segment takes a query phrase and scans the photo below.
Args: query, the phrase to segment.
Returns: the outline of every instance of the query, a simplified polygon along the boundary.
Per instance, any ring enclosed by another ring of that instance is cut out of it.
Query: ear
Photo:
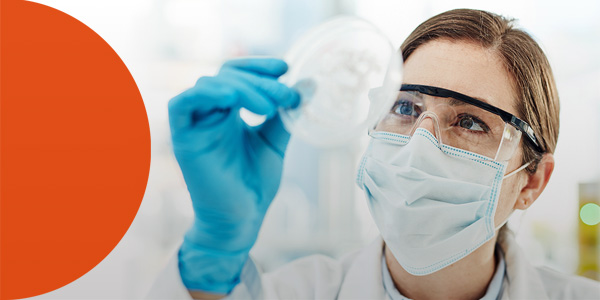
[[[516,209],[524,210],[530,207],[539,196],[545,188],[550,178],[554,168],[555,163],[554,161],[553,154],[547,153],[543,155],[535,173],[531,174],[527,174],[527,182],[521,190],[514,207]]]

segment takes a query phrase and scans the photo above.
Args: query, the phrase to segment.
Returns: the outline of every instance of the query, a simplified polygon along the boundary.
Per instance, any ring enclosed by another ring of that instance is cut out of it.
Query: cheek
[[[520,171],[518,174],[515,174],[506,179],[502,183],[501,190],[495,215],[495,225],[498,226],[508,218],[514,207],[518,197],[520,193],[519,181],[521,177]],[[518,154],[509,161],[507,168],[507,174],[520,167],[521,157],[520,153],[516,153]]]
[[[513,209],[519,194],[518,179],[519,178],[516,174],[503,181],[495,216],[495,225],[497,226],[506,220],[509,216]]]

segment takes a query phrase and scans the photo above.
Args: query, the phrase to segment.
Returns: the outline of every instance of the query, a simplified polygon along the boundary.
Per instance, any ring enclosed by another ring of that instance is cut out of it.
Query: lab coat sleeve
[[[178,264],[178,255],[173,255],[166,266],[159,275],[146,296],[146,299],[179,299],[192,300],[192,298],[182,281],[179,271]]]
[[[323,255],[312,255],[294,261],[274,271],[263,276],[263,288],[265,299],[336,299],[344,276],[343,266],[340,261],[331,258]]]
[[[193,300],[187,289],[183,283],[180,275],[177,252],[171,258],[165,267],[159,275],[150,289],[145,298],[148,299],[170,299]],[[225,299],[262,299],[261,277],[253,260],[248,259],[242,270],[241,281]]]
[[[285,265],[272,272],[261,274],[252,260],[249,260],[243,270],[240,283],[226,299],[228,300],[235,299],[333,299],[337,298],[343,277],[343,268],[339,261],[333,259],[322,255],[312,255],[312,256],[301,258]]]
[[[263,274],[262,275],[253,259],[249,258],[243,268],[240,278],[240,282],[225,299],[229,300],[242,299],[333,299],[337,296],[343,277],[343,268],[339,261],[322,255],[314,255],[296,260],[270,273]],[[192,299],[182,281],[179,272],[177,255],[173,255],[167,266],[158,277],[147,295],[146,299],[183,299],[188,300]]]

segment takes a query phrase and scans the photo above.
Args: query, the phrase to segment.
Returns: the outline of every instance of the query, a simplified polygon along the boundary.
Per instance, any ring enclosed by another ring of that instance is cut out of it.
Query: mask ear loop
[[[517,169],[504,176],[503,179],[504,180],[510,177],[526,168],[533,162],[531,161],[523,165]]]

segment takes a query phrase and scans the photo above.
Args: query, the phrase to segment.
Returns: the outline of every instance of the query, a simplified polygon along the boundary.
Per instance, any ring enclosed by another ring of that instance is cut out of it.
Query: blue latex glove
[[[278,107],[293,107],[299,104],[299,94],[276,80],[287,71],[287,64],[280,59],[253,58],[232,60],[224,64],[217,76],[200,78],[194,87],[173,98],[169,103],[169,116],[174,152],[181,169],[193,202],[196,221],[186,234],[179,252],[179,267],[183,282],[188,289],[217,293],[228,293],[238,284],[241,270],[256,239],[265,214],[279,187],[282,170],[284,153],[289,139],[289,133],[285,130],[277,112]],[[238,116],[241,106],[259,115],[267,115],[267,120],[261,125],[251,128]]]

